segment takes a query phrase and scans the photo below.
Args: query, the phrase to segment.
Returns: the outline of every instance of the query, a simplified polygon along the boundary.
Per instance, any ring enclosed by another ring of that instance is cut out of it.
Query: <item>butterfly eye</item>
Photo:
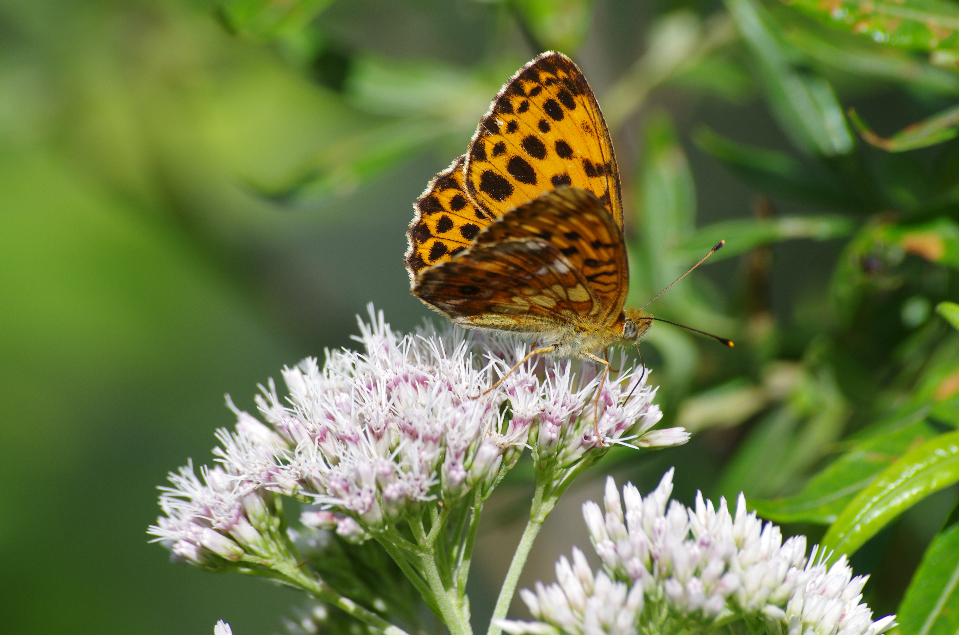
[[[628,340],[634,340],[638,335],[638,329],[636,323],[632,320],[628,319],[624,321],[623,330],[623,337]]]

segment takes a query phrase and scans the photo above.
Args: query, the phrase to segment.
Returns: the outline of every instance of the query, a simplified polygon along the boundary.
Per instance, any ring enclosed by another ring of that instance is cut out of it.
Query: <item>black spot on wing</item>
[[[457,194],[450,200],[449,204],[451,209],[455,211],[459,211],[465,207],[467,203],[465,198],[461,195]]]
[[[442,242],[436,241],[432,246],[430,250],[429,257],[433,262],[439,259],[447,253],[447,249]]]
[[[544,103],[543,108],[544,112],[556,121],[561,121],[564,117],[564,113],[556,100],[552,99],[549,99]]]
[[[414,252],[410,256],[407,261],[409,267],[412,271],[417,272],[427,266],[426,262],[423,259],[418,253]]]
[[[544,119],[540,119],[538,123],[538,127],[541,132],[546,133],[551,130],[550,124]]]
[[[503,141],[499,141],[493,146],[492,151],[492,156],[496,157],[502,155],[506,150],[506,145]]]
[[[450,190],[459,188],[456,180],[449,174],[437,179],[435,185],[438,190]]]
[[[576,107],[576,103],[571,93],[566,89],[561,89],[558,93],[558,98],[566,108],[573,111]]]
[[[522,140],[522,148],[531,156],[537,159],[545,159],[547,152],[544,144],[537,136],[529,135]]]
[[[472,160],[481,161],[487,161],[487,155],[483,143],[479,142],[472,147],[471,152],[471,156]]]
[[[530,184],[536,184],[537,178],[533,167],[525,160],[518,156],[513,156],[508,162],[507,167],[508,171],[514,178],[523,183]]]
[[[555,148],[557,155],[563,159],[570,159],[573,155],[573,150],[567,142],[562,139],[558,139],[555,144]]]
[[[477,235],[480,229],[480,227],[474,224],[469,223],[462,226],[461,225],[460,232],[463,237],[468,240],[473,240]]]
[[[442,215],[439,219],[437,223],[437,233],[442,234],[448,232],[454,225],[450,217],[446,215]]]
[[[433,195],[430,195],[423,198],[419,201],[419,207],[422,213],[433,213],[443,211],[444,209],[437,197]]]
[[[506,132],[510,134],[516,132],[517,128],[518,128],[518,124],[516,120],[512,120],[507,124],[506,131]]]
[[[432,236],[430,230],[426,223],[422,221],[417,224],[410,230],[410,234],[415,243],[422,243]]]
[[[514,188],[504,177],[490,170],[485,170],[481,176],[479,187],[484,193],[498,201],[503,201],[512,195]]]
[[[556,187],[564,185],[570,185],[572,182],[570,176],[566,173],[556,175],[552,176],[551,180],[552,184]]]

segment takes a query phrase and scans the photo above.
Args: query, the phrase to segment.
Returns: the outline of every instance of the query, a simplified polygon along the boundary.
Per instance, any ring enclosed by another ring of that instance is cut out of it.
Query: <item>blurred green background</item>
[[[222,2],[11,2],[0,4],[0,441],[4,512],[0,516],[0,632],[206,632],[223,616],[242,632],[276,632],[301,597],[244,576],[208,574],[170,563],[166,551],[148,544],[145,529],[157,515],[155,486],[187,458],[207,462],[215,428],[232,422],[223,393],[251,410],[254,387],[291,362],[348,343],[357,314],[372,300],[398,329],[412,328],[428,313],[409,293],[402,258],[412,202],[432,175],[462,151],[487,103],[510,73],[542,49],[557,48],[575,57],[593,85],[612,128],[624,182],[634,303],[642,302],[720,238],[730,244],[716,259],[658,304],[661,315],[736,338],[732,352],[668,327],[656,326],[641,354],[653,371],[666,421],[697,432],[691,445],[648,457],[616,452],[608,466],[577,484],[538,543],[522,585],[550,577],[555,557],[586,539],[578,504],[599,494],[602,471],[649,488],[669,464],[678,467],[676,496],[689,503],[699,487],[713,497],[745,491],[759,510],[816,543],[853,494],[817,511],[793,499],[817,473],[873,436],[907,432],[906,447],[958,425],[958,334],[949,321],[958,298],[958,5],[934,0],[909,4],[916,13],[885,13],[903,3],[839,1],[835,12],[816,2],[432,1],[226,0]],[[957,517],[957,486],[940,486],[857,552],[856,567],[874,573],[867,594],[878,615],[895,611],[929,541]],[[527,486],[522,477],[503,490],[482,527],[473,601],[485,618],[513,545]],[[867,453],[847,481],[869,480],[904,450]]]

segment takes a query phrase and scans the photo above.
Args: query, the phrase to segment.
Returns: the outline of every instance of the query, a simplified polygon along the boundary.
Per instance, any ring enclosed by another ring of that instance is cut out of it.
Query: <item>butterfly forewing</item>
[[[585,189],[594,194],[613,217],[618,226],[622,227],[622,206],[618,170],[608,132],[597,102],[580,69],[563,54],[551,52],[538,57],[526,65],[506,84],[495,98],[488,113],[483,117],[469,146],[465,170],[466,189],[478,206],[496,218],[556,187],[568,185]]]
[[[454,161],[447,169],[437,174],[414,204],[415,215],[408,229],[408,248],[405,258],[409,274],[413,278],[426,267],[449,260],[454,255],[470,246],[481,230],[491,223],[491,215],[476,206],[464,189],[464,155]]]
[[[449,260],[422,271],[415,282],[414,294],[457,321],[476,326],[528,332],[548,332],[574,326],[604,325],[620,312],[627,289],[627,266],[620,230],[595,194],[581,189],[563,188],[548,193],[506,214],[480,233],[473,246]]]

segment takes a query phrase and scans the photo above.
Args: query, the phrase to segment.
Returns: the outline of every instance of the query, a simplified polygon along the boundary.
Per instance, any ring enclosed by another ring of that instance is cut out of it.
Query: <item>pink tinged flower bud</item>
[[[203,549],[196,543],[185,539],[181,539],[173,543],[171,547],[171,553],[176,557],[194,564],[203,564]]]
[[[363,529],[353,518],[346,516],[342,516],[338,518],[335,531],[339,536],[350,542],[361,542],[365,537]]]
[[[468,469],[468,474],[470,483],[475,484],[479,482],[488,480],[494,476],[498,470],[500,464],[502,451],[498,445],[490,440],[484,440],[478,447]]]
[[[200,533],[199,541],[201,546],[224,559],[230,561],[238,561],[244,557],[244,550],[236,543],[227,537],[209,528],[204,528]]]
[[[253,549],[259,547],[263,541],[261,533],[246,519],[240,518],[226,530],[232,538],[238,542],[241,546]]]
[[[257,492],[250,492],[241,499],[242,507],[248,519],[254,526],[261,527],[270,523],[271,512],[261,495]]]
[[[333,530],[337,524],[336,516],[333,512],[324,510],[306,510],[301,512],[299,519],[302,525],[312,528],[324,530]]]
[[[635,444],[644,448],[653,448],[670,447],[682,445],[688,442],[690,438],[690,433],[681,427],[668,428],[648,431],[641,437],[635,440]]]
[[[444,471],[442,475],[442,484],[445,492],[451,494],[460,492],[460,488],[467,477],[467,473],[461,460],[453,460],[444,462]]]

